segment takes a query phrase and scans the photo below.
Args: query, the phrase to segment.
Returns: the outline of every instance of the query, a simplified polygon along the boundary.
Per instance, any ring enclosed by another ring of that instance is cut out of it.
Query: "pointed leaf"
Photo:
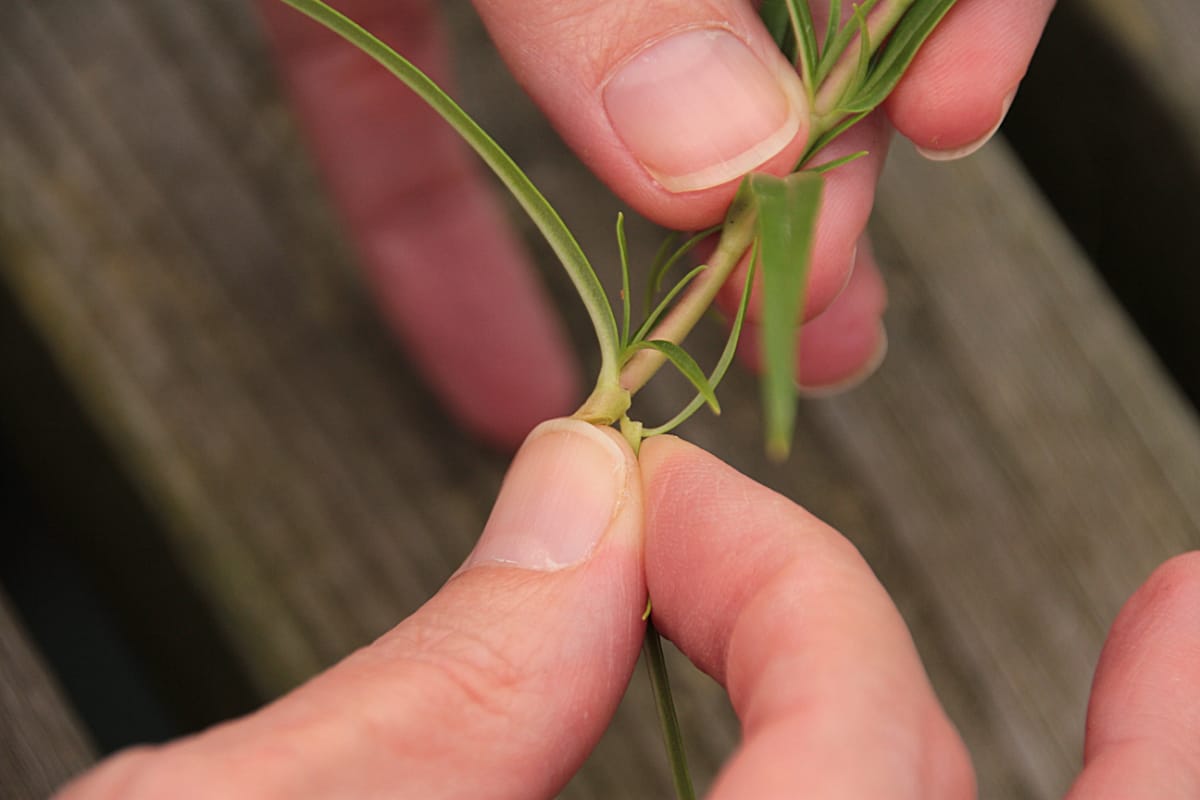
[[[808,165],[810,160],[834,140],[868,116],[869,111],[863,111],[846,117],[841,120],[829,130],[819,136],[814,142],[810,144],[798,163],[795,172]]]
[[[653,349],[659,351],[677,368],[680,373],[692,383],[701,394],[714,413],[719,414],[720,408],[713,387],[693,357],[676,344],[665,340],[647,340],[634,344],[635,349]]]
[[[797,333],[811,259],[814,234],[823,186],[822,176],[812,172],[798,172],[783,178],[753,173],[742,184],[748,200],[757,211],[758,255],[763,285],[762,333],[763,365],[762,387],[768,451],[774,456],[785,457],[790,447],[796,412],[796,367]]]
[[[869,151],[861,150],[819,165],[810,168],[810,171],[820,174],[824,174],[839,168],[869,155]]]
[[[620,339],[623,347],[628,345],[631,321],[631,308],[630,267],[627,240],[624,225],[624,216],[622,212],[618,212],[616,224],[616,232],[621,270],[621,284],[620,297],[622,304],[622,321],[620,329]]]
[[[866,83],[840,107],[849,112],[867,111],[879,105],[892,91],[927,38],[957,0],[916,0],[912,7],[908,9],[878,53]]]
[[[642,341],[666,311],[672,301],[677,296],[701,273],[708,269],[708,265],[699,265],[684,275],[648,315],[626,344],[627,348],[630,344]]]
[[[849,42],[849,37],[838,37],[841,13],[841,0],[830,0],[829,14],[827,26],[818,63],[815,85],[818,89]]]
[[[512,159],[472,118],[423,72],[377,37],[321,0],[281,0],[326,27],[375,60],[404,83],[454,128],[459,135],[488,165],[530,217],[559,259],[586,307],[600,346],[602,358],[601,381],[613,385],[617,383],[620,337],[612,308],[597,275],[574,237],[554,208]]]
[[[653,299],[661,289],[663,278],[671,269],[700,243],[712,234],[719,230],[721,226],[714,226],[696,233],[670,253],[669,247],[682,235],[678,233],[672,233],[659,249],[649,273],[646,300],[648,307],[653,303]]]
[[[709,383],[715,390],[723,379],[734,358],[743,327],[754,278],[757,273],[757,246],[752,248],[750,263],[743,286],[741,298],[725,347],[717,363],[709,377]],[[642,429],[643,438],[667,433],[687,421],[704,403],[703,395],[697,395],[686,407],[668,421],[656,427]]]
[[[808,0],[787,0],[787,8],[796,44],[796,54],[791,57],[794,62],[799,62],[802,79],[811,96],[816,92],[815,76],[819,51],[814,22]]]
[[[792,61],[795,57],[796,42],[789,18],[788,0],[764,0],[759,9],[759,15],[772,38],[781,51]]]

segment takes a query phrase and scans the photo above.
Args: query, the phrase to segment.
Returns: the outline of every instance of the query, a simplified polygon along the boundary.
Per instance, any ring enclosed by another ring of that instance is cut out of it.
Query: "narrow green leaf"
[[[823,186],[823,177],[807,170],[780,178],[764,174],[752,174],[743,181],[743,189],[756,209],[759,247],[758,253],[763,285],[762,335],[763,365],[762,388],[768,452],[775,457],[785,457],[790,447],[796,412],[796,356],[798,323],[803,306],[815,230]]]
[[[618,212],[616,226],[616,232],[621,270],[621,289],[620,296],[622,304],[622,322],[620,330],[620,339],[623,348],[628,343],[631,320],[630,277],[630,270],[627,241],[624,226],[624,216],[622,212]]]
[[[643,340],[653,327],[667,310],[672,300],[690,284],[692,280],[708,268],[707,265],[700,265],[685,274],[650,313],[630,339],[626,343],[626,349],[632,344]]]
[[[841,0],[830,0],[829,7],[829,15],[824,39],[822,41],[822,48],[815,77],[815,88],[819,88],[849,42],[848,36],[839,40],[838,33],[841,19]]]
[[[853,17],[847,24],[834,31],[831,26],[830,36],[826,39],[825,48],[816,72],[816,79],[818,88],[833,71],[838,61],[854,40],[855,35],[861,32]],[[879,0],[866,0],[861,4],[854,6],[854,16],[861,14],[864,20],[877,4]],[[870,58],[871,52],[868,46],[866,50],[866,56]],[[860,49],[858,58],[862,57],[863,49]],[[835,19],[831,13],[831,22]],[[838,14],[840,24],[840,8]]]
[[[719,230],[721,226],[717,225],[694,234],[666,258],[656,257],[648,278],[647,307],[653,304],[653,299],[661,290],[662,281],[664,277],[672,268],[701,242],[709,236]],[[668,241],[677,240],[678,234],[672,234]],[[660,256],[664,248],[660,247]]]
[[[870,154],[865,150],[861,150],[819,165],[809,168],[809,171],[819,174],[825,174],[840,167],[853,162]]]
[[[751,249],[750,265],[744,283],[740,302],[723,351],[708,381],[715,391],[725,376],[734,358],[742,331],[751,293],[754,277],[757,273],[757,243]],[[662,425],[651,428],[643,428],[641,434],[643,438],[668,433],[689,419],[705,403],[702,395],[698,394],[680,412]]]
[[[871,112],[863,111],[844,118],[827,131],[822,134],[810,144],[804,154],[798,162],[794,172],[806,166],[810,160],[836,138],[865,118]]]
[[[660,244],[651,263],[647,282],[645,302],[646,308],[650,307],[661,286],[661,275],[667,269],[667,265],[682,235],[679,231],[670,231]]]
[[[653,349],[663,354],[678,370],[687,379],[695,386],[714,413],[719,414],[720,408],[713,387],[693,357],[676,344],[665,340],[644,340],[633,345],[637,349]]]
[[[795,60],[796,41],[789,19],[788,4],[789,0],[764,0],[759,9],[759,15],[772,38],[781,51],[791,60]]]
[[[859,52],[853,80],[849,86],[853,87],[859,87],[865,84],[867,78],[873,50],[866,16],[862,6],[855,6],[854,15],[853,25],[859,30]]]
[[[815,27],[808,0],[787,0],[787,8],[796,44],[796,55],[792,57],[793,62],[798,62],[804,84],[808,90],[810,98],[815,94],[816,88],[815,78],[819,48],[816,36]]]
[[[598,339],[602,357],[601,382],[615,386],[618,379],[620,344],[615,317],[602,285],[578,243],[556,211],[505,151],[460,107],[427,76],[405,58],[356,23],[319,0],[281,0],[324,25],[373,58],[404,83],[447,121],[497,175],[541,232],[569,275],[587,310]]]
[[[847,96],[847,101],[841,105],[848,112],[869,111],[883,102],[897,84],[927,38],[957,0],[917,0],[901,19],[879,51],[866,82],[857,92]]]

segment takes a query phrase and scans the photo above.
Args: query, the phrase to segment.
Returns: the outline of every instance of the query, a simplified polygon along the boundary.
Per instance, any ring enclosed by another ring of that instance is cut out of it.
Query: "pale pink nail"
[[[614,440],[593,425],[573,420],[552,420],[537,427],[528,437],[511,465],[482,536],[462,569],[485,564],[501,564],[536,570],[552,571],[578,564],[591,554],[608,529],[624,490],[627,470],[625,453]]]
[[[637,160],[665,188],[673,192],[693,191],[723,184],[759,166],[784,149],[801,130],[804,90],[793,70],[768,67],[743,41],[724,29],[688,29],[652,44],[623,63],[604,85],[603,102],[615,132]]]

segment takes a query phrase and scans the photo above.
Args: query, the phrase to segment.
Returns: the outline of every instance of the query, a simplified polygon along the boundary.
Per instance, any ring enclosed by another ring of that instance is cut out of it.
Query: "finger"
[[[159,751],[140,752],[102,768],[66,793],[69,800],[107,796],[127,798],[298,797],[549,798],[560,789],[597,741],[627,684],[639,650],[644,606],[641,487],[633,454],[616,433],[575,421],[555,420],[537,428],[517,455],[480,541],[462,570],[424,607],[385,636],[295,692],[255,715]]]
[[[887,338],[882,319],[886,304],[886,287],[865,237],[857,253],[856,266],[844,290],[822,314],[804,325],[798,334],[797,353],[797,379],[802,392],[811,396],[826,395],[846,390],[860,383],[876,371],[886,356]],[[752,370],[761,371],[761,326],[751,324],[746,326],[739,342],[739,355]]]
[[[847,286],[854,266],[859,243],[867,225],[874,202],[876,184],[885,162],[891,130],[882,114],[876,114],[862,121],[823,151],[816,163],[826,163],[855,153],[866,152],[866,156],[825,173],[821,207],[814,235],[803,319],[810,321],[823,314]],[[746,258],[722,289],[719,300],[726,313],[731,314],[738,308],[748,262]],[[760,321],[762,312],[761,276],[758,276],[746,317],[752,322]]]
[[[742,174],[759,168],[785,173],[801,155],[807,135],[807,102],[800,80],[774,43],[751,6],[743,0],[712,0],[702,3],[673,0],[613,0],[601,3],[577,0],[476,0],[476,5],[510,68],[571,146],[611,188],[645,216],[674,229],[700,229],[721,220]]]
[[[1177,557],[1159,568],[1121,611],[1106,642],[1093,687],[1088,716],[1084,770],[1069,796],[1070,800],[1113,800],[1136,797],[1175,800],[1200,797],[1200,552]]]
[[[1022,80],[1055,0],[963,0],[955,5],[923,46],[885,106],[894,126],[931,158],[943,160],[966,156],[987,142],[1000,125]]]
[[[973,797],[973,779],[962,743],[937,703],[901,617],[863,559],[844,538],[784,498],[749,480],[700,450],[670,436],[645,441],[640,454],[647,512],[646,571],[656,625],[702,669],[725,685],[744,728],[742,744],[717,781],[712,797],[920,798],[927,800]]]
[[[329,32],[276,0],[262,0],[260,7],[302,125],[310,139],[326,181],[349,228],[386,321],[398,333],[424,377],[461,422],[490,443],[514,447],[538,421],[567,412],[578,397],[578,380],[563,332],[545,292],[529,268],[527,255],[508,227],[500,206],[452,129],[390,74]],[[346,0],[337,6],[444,82],[447,71],[444,42],[431,5],[423,0]]]

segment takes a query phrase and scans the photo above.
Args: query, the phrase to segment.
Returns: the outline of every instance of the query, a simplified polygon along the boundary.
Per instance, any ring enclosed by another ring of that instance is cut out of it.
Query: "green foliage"
[[[320,0],[281,0],[333,30],[381,64],[435,109],[484,160],[531,218],[562,263],[586,307],[599,342],[602,364],[596,388],[575,417],[599,424],[619,423],[635,452],[644,437],[668,432],[705,405],[720,413],[715,390],[733,360],[744,324],[754,279],[760,275],[763,288],[762,344],[764,369],[762,389],[768,452],[783,458],[791,445],[796,411],[797,341],[825,172],[865,155],[857,152],[813,169],[801,169],[823,148],[883,102],[955,0],[863,0],[846,26],[841,24],[842,0],[829,0],[829,21],[823,37],[818,39],[809,0],[762,0],[759,15],[784,55],[798,67],[811,107],[810,142],[795,171],[783,178],[758,173],[744,177],[723,225],[696,233],[681,244],[674,234],[660,247],[649,269],[645,320],[632,332],[631,267],[622,214],[617,216],[616,231],[621,271],[621,325],[593,268],[560,216],[503,149],[419,69],[364,29]],[[679,344],[702,316],[748,249],[751,260],[725,349],[709,376]],[[697,396],[669,422],[647,429],[626,414],[632,394],[667,360],[697,388]],[[679,797],[694,798],[668,687],[661,647],[651,621],[647,626],[647,656]],[[722,236],[708,264],[685,273],[659,303],[653,304],[667,273],[703,239],[719,230]]]
[[[700,274],[707,269],[707,265],[701,265],[694,268],[683,276],[648,315],[633,336],[632,341],[637,342],[642,340],[650,331],[668,309],[675,298]]]
[[[899,21],[882,50],[876,54],[867,75],[856,90],[845,95],[847,99],[843,106],[844,110],[851,113],[870,111],[883,102],[895,87],[927,38],[957,0],[916,0]]]
[[[781,51],[791,60],[795,60],[797,53],[797,40],[794,34],[794,29],[790,19],[789,7],[789,0],[764,0],[759,9],[759,15],[772,38]]]
[[[627,347],[629,343],[629,332],[631,323],[630,274],[630,267],[627,241],[624,226],[624,214],[618,211],[616,226],[616,232],[621,270],[621,285],[620,298],[622,302],[622,321],[620,331],[620,340],[622,348]]]
[[[676,247],[675,243],[680,237],[680,233],[672,233],[665,238],[651,266],[647,283],[646,303],[648,307],[653,304],[653,299],[661,290],[662,280],[667,273],[702,241],[719,230],[721,226],[717,225],[694,234],[682,244]]]
[[[620,341],[614,316],[601,283],[575,238],[553,207],[511,158],[474,120],[417,67],[369,32],[320,0],[282,0],[343,37],[382,65],[403,82],[444,118],[490,167],[533,221],[563,265],[589,313],[600,346],[602,361],[600,382],[616,386],[618,378]]]
[[[742,290],[741,299],[723,351],[708,380],[710,385],[715,389],[723,379],[734,358],[744,324],[754,278],[757,273],[757,245],[752,250],[749,266]],[[698,395],[683,409],[664,424],[653,428],[645,428],[642,432],[643,437],[665,434],[673,430],[687,420],[704,404],[705,400],[702,394]]]
[[[720,407],[713,387],[693,357],[675,343],[665,340],[644,340],[634,344],[632,349],[653,349],[663,354],[678,370],[685,377],[695,386],[704,400],[716,414],[720,414]]]
[[[740,187],[732,213],[753,213],[756,219],[758,252],[757,256],[763,284],[762,339],[763,372],[762,389],[768,452],[775,457],[785,457],[790,449],[796,411],[796,370],[797,334],[811,259],[813,239],[823,188],[823,178],[815,172],[801,171],[782,178],[758,173],[747,176]]]
[[[717,247],[723,263],[693,269],[681,278],[659,303],[650,309],[666,274],[715,228],[698,233],[677,247],[674,236],[659,250],[649,271],[646,319],[632,331],[631,268],[622,215],[618,216],[616,230],[621,269],[620,323],[590,263],[556,211],[506,153],[461,108],[416,67],[364,29],[319,0],[282,0],[343,36],[392,72],[446,119],[492,169],[526,211],[559,258],[587,308],[600,345],[602,365],[597,387],[580,413],[598,424],[624,418],[630,394],[621,387],[620,372],[636,353],[650,349],[672,364],[697,387],[699,397],[676,417],[686,419],[703,401],[719,411],[714,389],[727,369],[744,321],[748,284],[726,350],[711,377],[706,377],[694,359],[677,344],[715,296],[714,282],[728,277],[742,253]],[[926,38],[955,0],[864,0],[846,25],[841,25],[841,0],[830,0],[828,26],[819,40],[808,0],[764,0],[759,10],[768,29],[787,57],[797,65],[810,99],[825,102],[812,127],[813,140],[800,162],[801,166],[880,103],[894,87]],[[764,287],[763,324],[764,367],[763,388],[768,447],[773,454],[785,454],[792,435],[796,397],[796,329],[803,298],[822,186],[821,173],[861,156],[857,154],[783,178],[755,174],[745,178],[724,225],[723,236],[754,244],[757,260],[751,271],[761,274]],[[688,308],[666,339],[655,335],[655,326],[666,319],[674,303]],[[699,291],[691,291],[707,268],[714,270],[713,280]],[[876,11],[877,40],[872,41],[867,22]],[[753,226],[753,238],[740,237],[746,226]]]

